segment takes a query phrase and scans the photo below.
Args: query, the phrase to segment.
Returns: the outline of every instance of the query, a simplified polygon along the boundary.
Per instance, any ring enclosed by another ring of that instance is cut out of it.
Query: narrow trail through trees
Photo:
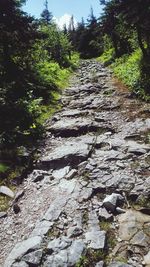
[[[135,267],[150,266],[150,256],[149,252],[150,240],[150,204],[149,200],[150,192],[150,148],[148,136],[150,129],[149,104],[143,103],[133,98],[129,92],[117,87],[113,81],[111,71],[105,68],[94,60],[87,60],[82,62],[76,75],[72,81],[71,87],[65,90],[62,96],[62,109],[47,121],[47,137],[41,149],[41,155],[33,171],[25,180],[18,191],[23,190],[24,194],[22,193],[15,203],[20,206],[20,212],[15,214],[12,205],[6,218],[1,218],[0,235],[1,252],[0,261],[1,266],[8,267],[28,267],[32,266],[55,267],[100,267],[104,266],[111,267]]]

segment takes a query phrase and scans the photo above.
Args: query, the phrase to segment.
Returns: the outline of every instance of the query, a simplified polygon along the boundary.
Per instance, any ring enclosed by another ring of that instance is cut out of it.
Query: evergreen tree
[[[8,143],[12,144],[24,137],[24,132],[30,130],[38,114],[38,110],[35,110],[34,105],[37,101],[36,97],[41,96],[40,91],[42,86],[43,91],[47,88],[39,78],[34,66],[34,57],[33,59],[34,44],[37,39],[42,38],[38,30],[38,26],[35,22],[33,18],[29,16],[20,9],[22,1],[14,0],[1,0],[0,25],[0,80],[0,119],[1,123],[0,128],[0,140],[1,144]]]
[[[52,21],[52,17],[53,19],[52,13],[49,11],[48,6],[48,0],[45,0],[45,8],[41,14],[41,19],[42,17],[41,21],[46,24],[50,24]]]

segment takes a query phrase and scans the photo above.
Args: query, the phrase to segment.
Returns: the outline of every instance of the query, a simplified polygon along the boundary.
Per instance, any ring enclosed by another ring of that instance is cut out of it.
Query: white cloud
[[[66,15],[65,13],[62,17],[58,18],[54,17],[54,20],[59,27],[60,29],[64,29],[63,28],[66,23],[67,29],[68,27],[71,19],[71,15],[66,13]],[[75,18],[74,17],[74,24],[76,28],[77,22]]]

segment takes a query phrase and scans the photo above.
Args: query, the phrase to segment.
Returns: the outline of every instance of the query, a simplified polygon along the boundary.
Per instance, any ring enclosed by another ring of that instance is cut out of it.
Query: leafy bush
[[[98,61],[102,62],[106,66],[110,65],[114,60],[115,58],[115,53],[114,48],[110,48],[109,50],[105,50],[103,54],[98,58]]]
[[[135,88],[139,82],[140,78],[140,64],[142,56],[141,50],[139,49],[138,49],[130,55],[124,55],[120,58],[116,59],[114,63],[110,66],[113,70],[115,75],[120,79],[128,86],[131,88]]]

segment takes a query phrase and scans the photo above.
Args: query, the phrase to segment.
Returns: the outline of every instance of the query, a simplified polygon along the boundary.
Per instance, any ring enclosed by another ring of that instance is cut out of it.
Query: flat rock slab
[[[87,232],[85,235],[86,243],[88,244],[88,248],[94,249],[96,250],[100,249],[104,249],[105,245],[106,237],[106,232],[104,231],[98,231],[97,229],[97,231],[93,229],[93,231]]]
[[[115,262],[111,263],[108,267],[132,267],[134,266],[121,262]]]
[[[5,195],[11,198],[14,198],[15,195],[13,191],[6,186],[0,186],[0,194],[1,194]]]
[[[29,266],[26,262],[22,261],[20,261],[15,263],[11,266],[14,267],[29,267]]]
[[[49,256],[43,265],[45,267],[50,267],[48,266],[57,267],[67,267],[74,266],[79,260],[85,248],[85,246],[82,240],[78,240],[72,241],[65,239],[58,239],[59,240],[55,240],[53,243],[49,244],[49,249],[53,248],[51,249],[55,252],[50,256]]]
[[[31,236],[40,236],[42,237],[47,234],[50,229],[51,229],[54,224],[54,222],[51,222],[46,220],[42,220],[42,221],[37,222],[35,227],[31,234]]]
[[[56,147],[53,151],[48,153],[48,155],[42,157],[38,165],[51,169],[51,168],[55,168],[54,169],[62,166],[63,167],[67,165],[71,166],[75,166],[81,162],[87,159],[91,150],[91,147],[87,144],[84,142],[76,140],[73,141],[67,142],[66,142],[58,147]]]
[[[43,250],[42,249],[29,253],[22,258],[22,260],[23,260],[27,263],[31,265],[34,265],[39,266],[41,262],[42,258]]]
[[[7,217],[7,213],[5,212],[0,212],[0,219],[3,218]]]
[[[73,110],[74,109],[70,110],[66,110],[62,112],[61,111],[61,115],[60,113],[61,117],[73,117],[84,116],[88,114],[88,110],[83,110],[85,111],[76,109]]]
[[[143,229],[143,225],[147,223],[150,223],[150,216],[134,210],[130,210],[126,212],[126,213],[119,216],[119,225],[120,223],[119,232],[119,238],[123,240],[124,241],[131,241],[131,243],[136,245],[137,241],[137,240],[141,239],[140,244],[142,241],[142,246],[146,244],[148,242],[150,242],[150,238],[146,237],[142,230]]]
[[[35,236],[37,237],[32,237],[17,244],[16,245],[11,252],[6,260],[4,264],[4,267],[11,267],[13,263],[22,257],[26,254],[29,252],[27,251],[39,249],[42,242],[42,238],[39,236]]]
[[[64,195],[57,196],[56,198],[51,204],[49,208],[43,218],[45,220],[52,222],[56,221],[59,217],[62,211],[68,200],[68,195],[67,197],[64,193]]]
[[[52,125],[53,126],[48,127],[48,130],[53,134],[63,137],[69,137],[78,136],[84,134],[88,132],[93,132],[98,130],[99,129],[99,125],[90,119],[80,117],[78,118],[63,118]]]
[[[64,168],[53,171],[52,176],[54,179],[61,179],[65,177],[69,172],[70,168],[71,167],[68,166],[64,167]]]
[[[95,211],[90,211],[89,214],[88,229],[86,233],[85,234],[85,239],[87,244],[89,248],[98,250],[99,249],[104,249],[105,245],[106,237],[106,232],[100,230],[99,221],[97,215]]]

